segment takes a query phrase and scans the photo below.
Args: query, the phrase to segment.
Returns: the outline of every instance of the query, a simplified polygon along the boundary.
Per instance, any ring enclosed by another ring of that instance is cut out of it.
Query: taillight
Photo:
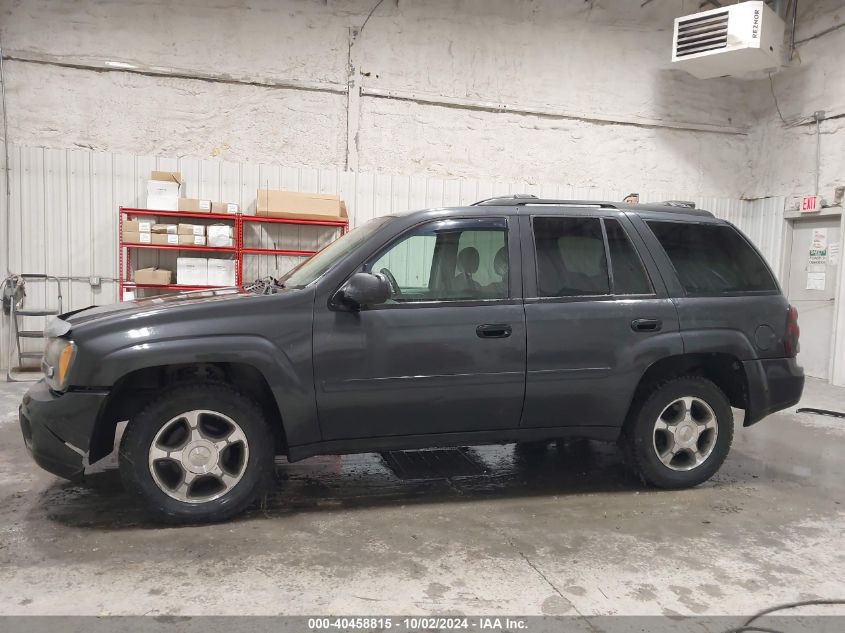
[[[795,357],[800,350],[799,338],[800,336],[800,329],[798,323],[798,313],[797,308],[790,306],[787,315],[786,330],[784,340],[784,346],[787,356],[791,357]]]

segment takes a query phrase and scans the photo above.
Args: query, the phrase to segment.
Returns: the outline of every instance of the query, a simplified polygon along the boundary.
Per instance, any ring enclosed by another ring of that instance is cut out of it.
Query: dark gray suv
[[[245,509],[270,479],[275,454],[296,461],[318,454],[365,452],[438,446],[542,441],[569,436],[620,442],[643,481],[666,489],[693,486],[711,478],[726,458],[734,435],[732,407],[743,409],[746,427],[800,400],[805,377],[797,362],[798,320],[761,255],[735,227],[705,211],[686,208],[509,197],[492,199],[467,207],[429,210],[377,218],[351,231],[283,277],[249,287],[185,293],[80,310],[54,320],[44,359],[45,378],[24,396],[19,419],[26,444],[41,467],[70,479],[112,451],[118,421],[129,420],[118,453],[123,482],[159,519],[175,521],[223,520]]]

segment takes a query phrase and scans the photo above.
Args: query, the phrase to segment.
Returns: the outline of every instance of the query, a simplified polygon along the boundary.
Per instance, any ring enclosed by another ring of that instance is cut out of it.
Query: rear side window
[[[649,226],[668,255],[687,294],[699,295],[769,291],[777,291],[776,283],[767,265],[757,253],[733,227],[726,225],[700,224],[653,221],[648,221]]]
[[[537,260],[538,291],[541,297],[562,297],[611,294],[601,223],[598,218],[534,217],[533,223]]]
[[[613,290],[615,295],[644,295],[653,293],[652,287],[642,263],[630,240],[617,220],[605,219],[604,221],[611,263],[613,282]]]

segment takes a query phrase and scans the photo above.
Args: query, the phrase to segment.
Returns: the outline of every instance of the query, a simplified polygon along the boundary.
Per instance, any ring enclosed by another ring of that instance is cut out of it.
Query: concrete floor
[[[280,482],[263,509],[224,525],[167,529],[148,524],[142,511],[128,503],[113,470],[95,474],[85,486],[66,483],[38,469],[24,450],[16,419],[16,407],[25,386],[0,385],[0,614],[549,614],[750,614],[773,604],[802,599],[845,597],[845,420],[786,412],[738,432],[730,458],[715,479],[696,489],[674,492],[644,489],[624,468],[615,447],[593,444],[559,451],[552,446],[540,459],[522,459],[510,446],[472,449],[489,471],[484,475],[433,481],[400,481],[376,455],[316,458],[295,464],[278,463]],[[845,410],[845,390],[810,380],[801,405]],[[845,614],[845,607],[832,607],[818,612]]]

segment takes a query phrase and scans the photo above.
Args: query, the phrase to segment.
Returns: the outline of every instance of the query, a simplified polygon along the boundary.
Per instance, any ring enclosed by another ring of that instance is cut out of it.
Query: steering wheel
[[[394,295],[400,295],[401,293],[399,286],[394,276],[390,270],[386,268],[382,268],[379,272],[386,277],[391,288],[391,293]]]

